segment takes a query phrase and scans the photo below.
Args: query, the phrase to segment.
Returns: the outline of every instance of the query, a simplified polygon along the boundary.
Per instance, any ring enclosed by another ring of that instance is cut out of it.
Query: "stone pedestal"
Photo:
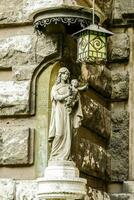
[[[38,184],[38,195],[39,199],[43,200],[44,199],[79,199],[83,198],[86,194],[86,179],[80,178],[79,175],[79,171],[76,167],[74,163],[72,161],[58,162],[51,161],[46,169],[44,173],[44,177],[37,180]]]

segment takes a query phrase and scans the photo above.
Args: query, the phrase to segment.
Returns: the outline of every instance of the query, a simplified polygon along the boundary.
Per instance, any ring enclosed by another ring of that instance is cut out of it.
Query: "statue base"
[[[43,200],[44,199],[82,199],[86,194],[86,183],[87,183],[86,179],[80,178],[79,175],[79,171],[76,167],[74,162],[70,161],[50,161],[44,173],[44,177],[42,178],[37,179],[38,185],[38,195],[39,199]]]

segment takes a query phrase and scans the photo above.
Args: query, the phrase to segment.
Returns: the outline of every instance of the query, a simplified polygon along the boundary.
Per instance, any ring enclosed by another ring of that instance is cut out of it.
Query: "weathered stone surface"
[[[37,185],[36,181],[16,181],[16,200],[23,200],[21,199],[30,200],[37,200]]]
[[[127,194],[123,193],[121,194],[111,194],[110,197],[111,200],[133,200],[134,199],[134,195],[132,194]]]
[[[68,7],[66,6],[71,7],[78,6],[78,10],[80,6],[88,8],[92,7],[92,1],[88,1],[88,2],[84,0],[77,1],[79,0],[54,0],[56,1],[50,0],[40,0],[36,1],[32,0],[14,0],[11,2],[10,0],[6,0],[6,4],[4,0],[2,0],[0,10],[0,24],[4,24],[21,23],[28,23],[32,22],[32,16],[36,13],[42,10],[50,8],[54,8],[59,6]],[[110,10],[111,0],[106,0],[105,3],[105,4],[98,0],[97,4],[95,5],[97,10],[98,10],[98,14],[101,19],[102,15],[105,19],[103,11],[104,13],[108,15],[110,14]],[[16,5],[16,9],[14,9],[14,5]],[[96,5],[98,4],[99,6]]]
[[[86,200],[110,200],[110,196],[105,192],[101,192],[101,191],[94,189],[90,187],[88,189],[87,195],[85,199]]]
[[[32,16],[36,13],[42,10],[50,8],[54,8],[59,6],[68,7],[66,6],[71,7],[78,6],[78,10],[80,6],[88,8],[92,7],[92,2],[91,0],[87,2],[88,1],[82,0],[54,0],[56,1],[50,0],[40,0],[36,1],[32,0],[14,0],[11,2],[10,0],[6,0],[6,4],[4,0],[2,0],[0,10],[0,24],[4,24],[21,23],[28,23],[32,22]],[[105,19],[103,11],[104,13],[109,15],[110,14],[110,10],[111,0],[106,0],[104,5],[100,0],[98,0],[96,7],[98,11],[98,14],[101,19],[102,15]],[[14,5],[16,5],[16,9],[14,9]],[[98,3],[99,6],[97,6]],[[101,10],[100,8],[101,6]]]
[[[15,182],[13,180],[9,179],[0,179],[0,200],[14,200],[15,185]]]
[[[31,80],[33,74],[36,67],[37,67],[36,63],[35,65],[22,65],[16,66],[16,65],[12,67],[12,75],[13,73],[12,79],[15,81],[20,81]]]
[[[84,138],[80,138],[78,145],[76,154],[75,156],[77,165],[81,171],[89,175],[96,176],[96,177],[100,177],[103,179],[107,178],[105,176],[107,172],[107,164],[108,162],[106,150],[105,150],[100,146],[90,142],[90,141]]]
[[[134,11],[134,1],[132,0],[127,1],[125,0],[117,0],[113,2],[112,17],[112,23],[118,25],[118,24],[123,25],[133,25],[133,21],[134,19],[133,15]]]
[[[109,152],[111,156],[111,180],[114,181],[119,181],[121,182],[128,179],[128,174],[129,166],[128,168],[129,161],[129,157],[128,153],[129,151],[129,116],[127,112],[128,111],[118,111],[113,113],[112,114],[112,133],[109,148]]]
[[[82,1],[72,0],[54,0],[56,1],[50,0],[43,0],[45,1],[40,0],[36,1],[32,0],[24,0],[24,14],[27,19],[31,14],[35,13],[39,10],[47,9],[50,8],[54,8],[60,6],[66,6],[70,7],[77,6],[85,6],[83,7],[87,6],[88,8],[89,4],[85,1],[81,0]]]
[[[111,74],[110,70],[108,70],[105,66],[101,65],[99,66],[95,66],[91,67],[91,65],[89,66],[87,66],[88,71],[89,75],[88,82],[89,80],[89,85],[99,92],[100,93],[107,97],[110,97],[111,95],[111,89],[112,91],[111,84]]]
[[[11,0],[13,1],[8,0],[4,1],[6,0],[1,0],[0,11],[0,24],[16,23],[24,22],[23,21],[23,15],[22,11],[23,5],[23,0]]]
[[[58,48],[63,48],[60,46],[62,39],[60,33],[58,34],[53,34],[45,35],[45,36],[43,35],[38,38],[36,46],[34,50],[35,50],[36,60],[37,63],[41,63],[44,59],[45,57],[55,54],[60,53],[58,52],[62,50]]]
[[[119,100],[128,99],[129,91],[129,76],[128,72],[117,73],[113,72],[112,75],[112,93],[111,98],[114,100]]]
[[[104,107],[102,106],[98,103],[92,99],[88,96],[88,92],[87,94],[86,92],[81,95],[82,105],[83,112],[84,118],[82,123],[84,124],[82,125],[92,130],[100,135],[105,138],[109,138],[109,137],[111,133],[111,115],[109,111]]]
[[[120,23],[119,24],[123,22],[122,13],[121,5],[120,4],[120,0],[116,0],[116,2],[115,0],[113,4],[112,15],[112,23],[116,24]]]
[[[36,13],[39,9],[39,11],[45,9],[63,5],[70,6],[89,6],[88,3],[82,0],[83,1],[69,0],[54,0],[56,1],[50,0],[40,0],[36,1],[32,0],[17,0],[9,1],[11,0],[6,0],[6,4],[4,0],[2,0],[0,10],[0,24],[4,24],[19,23],[23,23],[32,22],[32,19],[31,14]],[[14,9],[14,5],[16,5],[15,8],[17,9]]]
[[[102,0],[104,1],[100,0],[96,0],[96,2],[100,8],[101,8],[103,12],[106,12],[104,13],[108,16],[106,17],[110,17],[112,9],[111,8],[112,4],[112,0]]]
[[[129,51],[130,47],[129,36],[125,33],[119,33],[121,34],[116,34],[112,36],[109,38],[108,51],[108,56],[110,61],[113,62],[118,61],[120,62],[124,60],[128,60],[129,58]]]
[[[30,82],[28,81],[15,82],[13,81],[0,81],[0,114],[1,116],[14,115],[21,115],[28,114],[29,108],[29,96]]]
[[[15,165],[28,164],[32,164],[33,162],[33,152],[31,151],[33,148],[33,140],[34,136],[33,132],[29,129],[19,129],[21,128],[15,129],[17,128],[11,129],[1,128],[0,131],[0,135],[1,141],[0,146],[1,144],[0,161],[0,165]]]
[[[37,38],[35,35],[16,35],[18,36],[14,36],[7,38],[1,39],[0,42],[0,68],[3,69],[15,67],[16,70],[17,66],[22,66],[27,65],[28,69],[30,67],[28,66],[38,65],[42,60],[43,62],[44,58],[50,55],[58,52],[58,43],[60,39],[60,36],[58,35],[51,35],[44,37],[43,36],[38,39]]]
[[[123,192],[126,193],[133,193],[134,195],[134,181],[124,181],[123,186]]]
[[[0,40],[0,68],[4,69],[6,68],[10,68],[16,65],[33,64],[35,63],[35,56],[34,51],[35,53],[35,47],[36,37],[31,35],[17,35],[19,36],[15,36],[3,39]]]

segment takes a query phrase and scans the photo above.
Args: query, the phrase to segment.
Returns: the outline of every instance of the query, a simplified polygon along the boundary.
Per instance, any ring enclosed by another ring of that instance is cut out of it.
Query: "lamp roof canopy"
[[[85,31],[90,31],[99,32],[104,34],[108,36],[115,34],[113,33],[110,31],[109,31],[106,29],[96,24],[90,24],[90,25],[83,29],[82,29],[79,31],[73,34],[73,36],[76,36]]]

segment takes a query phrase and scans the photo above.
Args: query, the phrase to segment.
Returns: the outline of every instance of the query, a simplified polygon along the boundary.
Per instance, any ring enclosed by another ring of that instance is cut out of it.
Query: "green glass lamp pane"
[[[88,47],[89,43],[88,40],[89,42],[88,35],[84,33],[85,34],[81,34],[81,35],[78,39],[78,59],[82,60],[87,58],[88,56]]]
[[[101,61],[106,60],[106,39],[105,35],[96,33],[91,31],[89,32],[85,32],[81,34],[78,40],[78,52],[77,56],[78,60],[83,61],[91,62],[95,62],[96,59]]]
[[[82,35],[78,40],[78,49],[79,53],[83,53],[82,52],[88,51],[88,35]]]

